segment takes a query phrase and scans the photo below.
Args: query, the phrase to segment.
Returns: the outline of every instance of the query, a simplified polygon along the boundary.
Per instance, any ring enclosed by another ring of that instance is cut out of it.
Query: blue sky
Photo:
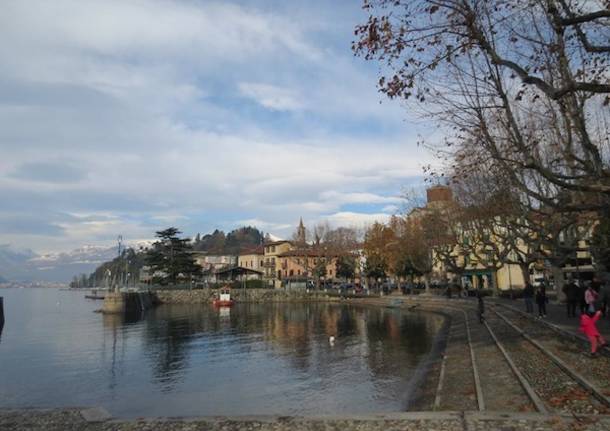
[[[287,1],[107,0],[6,0],[0,18],[0,198],[0,242],[41,252],[67,250],[85,244],[111,244],[119,233],[128,240],[150,239],[154,231],[174,224],[188,234],[251,224],[278,236],[289,237],[302,215],[307,225],[327,220],[331,225],[361,226],[374,220],[384,220],[402,207],[401,190],[421,185],[422,165],[432,162],[431,155],[416,145],[417,135],[434,135],[436,128],[420,119],[416,121],[400,103],[385,100],[376,90],[378,65],[353,56],[350,48],[355,24],[366,20],[360,1]]]

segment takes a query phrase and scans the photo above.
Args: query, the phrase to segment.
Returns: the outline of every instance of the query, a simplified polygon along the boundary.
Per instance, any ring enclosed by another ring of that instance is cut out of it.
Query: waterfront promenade
[[[439,335],[437,348],[430,353],[427,366],[421,374],[408,412],[377,415],[353,415],[338,417],[212,417],[189,419],[168,419],[114,420],[102,409],[0,410],[0,429],[61,430],[67,429],[98,430],[333,430],[357,429],[362,430],[528,430],[605,430],[610,428],[610,357],[606,354],[593,359],[583,354],[587,347],[581,339],[573,337],[577,321],[562,328],[573,332],[571,336],[536,319],[526,317],[511,307],[523,304],[488,299],[484,322],[479,322],[475,301],[439,298],[390,296],[381,298],[353,299],[349,301],[366,306],[396,308],[408,313],[430,312],[439,313],[447,317],[445,331]],[[560,309],[551,308],[547,321],[561,323]],[[600,321],[600,327],[608,326],[608,321]]]

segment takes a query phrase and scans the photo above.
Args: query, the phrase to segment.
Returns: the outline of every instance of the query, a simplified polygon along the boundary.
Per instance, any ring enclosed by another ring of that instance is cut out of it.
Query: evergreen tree
[[[177,236],[181,233],[177,228],[172,227],[156,233],[156,237],[160,239],[153,244],[152,248],[146,253],[146,263],[150,268],[152,273],[155,274],[154,281],[164,283],[175,283],[181,279],[188,279],[193,276],[199,275],[201,271],[201,267],[196,263],[191,253],[192,247],[188,238],[180,238]]]
[[[337,260],[336,267],[336,273],[337,277],[344,278],[345,280],[354,278],[355,273],[356,261],[354,256],[350,255],[339,256]]]

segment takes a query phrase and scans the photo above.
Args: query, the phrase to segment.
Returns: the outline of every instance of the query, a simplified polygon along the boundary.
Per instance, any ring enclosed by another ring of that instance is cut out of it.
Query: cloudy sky
[[[419,135],[431,134],[432,126],[410,118],[406,109],[376,93],[378,66],[353,56],[350,48],[354,25],[366,19],[359,0],[337,1],[73,0],[3,0],[0,23],[0,243],[42,252],[66,250],[85,244],[110,244],[119,233],[128,240],[151,238],[154,231],[174,224],[188,234],[248,225],[288,238],[301,215],[309,225],[321,220],[346,226],[386,218],[401,206],[400,190],[421,184],[422,166],[432,157],[415,143]]]

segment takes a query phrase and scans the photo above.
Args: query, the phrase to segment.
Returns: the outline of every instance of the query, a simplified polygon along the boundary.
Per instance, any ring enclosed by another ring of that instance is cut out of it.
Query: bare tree
[[[462,164],[456,174],[463,175],[491,159],[515,187],[536,201],[536,206],[551,206],[569,210],[600,210],[607,215],[610,204],[609,133],[608,106],[610,102],[610,13],[607,0],[486,0],[364,0],[364,7],[370,14],[368,22],[356,28],[355,53],[381,62],[388,69],[379,80],[379,88],[390,97],[415,100],[426,114],[432,115],[445,127],[449,136],[437,150],[451,162],[462,158],[475,147],[479,159],[470,164]],[[541,193],[540,182],[545,184]]]

